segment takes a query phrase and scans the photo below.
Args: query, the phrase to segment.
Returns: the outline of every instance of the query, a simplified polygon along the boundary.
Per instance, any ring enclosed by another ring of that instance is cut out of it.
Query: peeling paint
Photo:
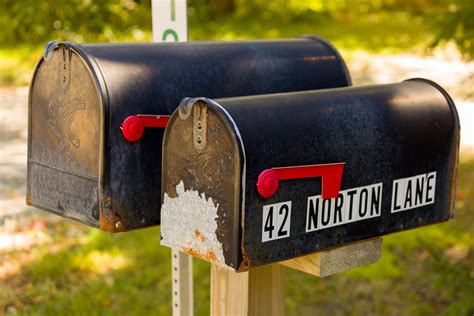
[[[206,198],[205,194],[191,189],[186,190],[182,181],[176,186],[176,197],[171,197],[165,192],[164,199],[161,211],[161,245],[167,246],[200,258],[207,261],[226,267],[222,246],[222,243],[218,241],[216,234],[218,214],[217,216],[218,204],[213,202],[211,197]]]

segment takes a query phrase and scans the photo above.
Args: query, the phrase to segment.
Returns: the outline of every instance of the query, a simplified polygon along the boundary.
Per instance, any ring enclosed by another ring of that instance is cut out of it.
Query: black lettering
[[[371,217],[373,215],[375,210],[375,214],[378,215],[380,214],[380,209],[381,189],[381,185],[377,185],[377,186],[372,188],[371,208],[371,214],[370,212]]]
[[[280,209],[279,211],[279,215],[282,215],[282,212],[285,212],[284,218],[282,222],[278,231],[278,237],[286,236],[288,233],[288,231],[282,229],[285,227],[286,221],[288,217],[289,212],[289,208],[287,204],[283,204]]]
[[[322,215],[321,222],[323,226],[325,226],[329,224],[330,220],[331,210],[331,206],[332,202],[331,199],[324,199],[322,205]],[[329,204],[329,206],[326,205]]]
[[[433,202],[433,199],[429,197],[429,194],[433,187],[430,182],[430,180],[434,178],[434,174],[430,174],[429,176],[428,174],[427,181],[426,198],[426,202],[429,203]]]
[[[425,178],[423,177],[421,177],[416,180],[415,203],[415,205],[419,205],[423,203],[423,194],[424,182]],[[421,183],[420,185],[420,181],[421,179]]]
[[[368,196],[368,190],[365,188],[361,190],[359,198],[359,217],[363,217],[365,216],[367,212]]]
[[[406,209],[412,206],[412,190],[411,186],[412,184],[411,180],[408,180],[407,183],[407,188],[406,192],[405,197],[404,209]]]
[[[353,197],[357,192],[357,190],[350,190],[352,191],[347,191],[347,194],[349,198],[349,212],[348,219],[350,220],[352,219],[353,203]]]
[[[393,203],[393,210],[396,211],[401,209],[401,206],[399,205],[397,205],[398,188],[398,182],[395,182],[394,184],[395,188],[394,186]]]
[[[269,233],[269,239],[272,239],[272,233],[274,229],[273,220],[273,206],[269,209],[268,213],[264,228],[264,231]]]
[[[342,222],[342,212],[341,212],[343,204],[343,194],[340,193],[337,198],[336,200],[334,214],[334,218],[333,222],[334,224]],[[338,217],[338,221],[337,219]]]
[[[309,198],[308,200],[309,204],[308,216],[307,225],[307,229],[308,231],[312,230],[317,229],[319,206],[320,202],[319,204],[320,199],[313,199]],[[315,207],[313,202],[316,202],[316,207]]]

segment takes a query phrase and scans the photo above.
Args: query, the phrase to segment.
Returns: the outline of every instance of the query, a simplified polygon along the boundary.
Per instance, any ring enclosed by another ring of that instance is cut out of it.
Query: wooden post
[[[314,275],[323,277],[342,272],[358,267],[370,264],[376,262],[380,259],[382,248],[382,238],[375,238],[370,240],[348,244],[348,245],[323,251],[305,256],[279,262],[282,265]]]
[[[229,315],[254,316],[277,315],[284,315],[284,266],[322,277],[341,272],[378,261],[381,254],[382,238],[375,238],[370,240],[359,242],[293,259],[252,269],[247,272],[239,273],[211,264],[211,316]]]
[[[284,315],[284,268],[278,264],[272,264],[261,267],[252,269],[250,271],[238,273],[215,265],[211,265],[211,316],[230,315],[244,315],[261,316],[270,315],[275,316]]]

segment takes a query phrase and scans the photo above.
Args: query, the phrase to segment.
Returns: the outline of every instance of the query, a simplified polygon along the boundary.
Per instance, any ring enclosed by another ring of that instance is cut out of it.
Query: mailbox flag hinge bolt
[[[122,134],[125,139],[130,142],[135,142],[141,139],[144,133],[145,128],[165,128],[168,123],[170,116],[164,115],[142,115],[138,115],[128,116],[123,122],[121,126]]]
[[[53,41],[49,41],[45,46],[43,52],[43,57],[46,61],[50,60],[53,56],[55,49],[58,48],[59,44],[60,43]]]
[[[283,167],[274,168],[263,170],[260,174],[257,181],[257,189],[260,195],[264,198],[269,198],[276,194],[278,189],[280,180],[301,179],[307,178],[322,177],[322,198],[336,198],[339,194],[343,171],[345,163],[333,163],[331,164],[307,165],[303,166]]]
[[[191,109],[194,103],[194,99],[187,97],[180,102],[178,109],[178,111],[179,117],[184,120],[188,118],[189,117],[191,113]]]
[[[275,194],[279,186],[279,181],[278,174],[272,169],[265,169],[267,170],[262,171],[258,177],[257,186],[258,191],[261,196],[265,198],[269,198]]]

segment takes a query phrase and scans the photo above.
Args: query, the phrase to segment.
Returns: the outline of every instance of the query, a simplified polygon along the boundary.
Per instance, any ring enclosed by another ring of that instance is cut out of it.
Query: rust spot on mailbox
[[[199,229],[196,228],[194,232],[194,233],[196,237],[197,238],[202,242],[204,242],[206,240],[205,236],[201,233]]]
[[[204,260],[212,263],[216,263],[217,261],[217,257],[215,253],[211,250],[208,251],[203,253],[191,248],[185,247],[184,246],[181,250],[186,253],[192,256],[197,257]]]

